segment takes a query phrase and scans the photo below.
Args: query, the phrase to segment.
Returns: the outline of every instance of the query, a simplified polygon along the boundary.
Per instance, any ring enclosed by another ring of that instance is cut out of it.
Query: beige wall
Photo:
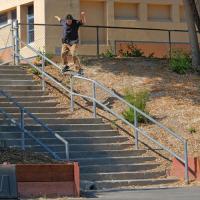
[[[103,1],[81,1],[80,4],[80,10],[84,10],[86,13],[87,20],[87,24],[92,25],[101,25],[105,26],[107,24],[105,23],[106,19],[105,2]],[[96,29],[86,28],[82,28],[80,36],[81,36],[81,39],[82,43],[87,43],[92,44],[90,43],[95,43],[96,37]],[[101,29],[99,33],[100,44],[101,43],[105,43],[106,41],[106,31],[102,29]]]
[[[64,17],[68,12],[78,18],[81,10],[86,11],[87,21],[88,25],[97,25],[120,26],[143,28],[180,29],[186,29],[183,4],[183,0],[1,0],[0,12],[8,12],[13,9],[17,9],[17,15],[19,22],[25,22],[26,20],[27,5],[31,3],[34,4],[35,14],[35,23],[59,23],[54,19],[54,15],[58,15]],[[126,30],[106,29],[100,29],[100,41],[102,44],[102,49],[105,49],[106,45],[114,48],[115,41],[141,41],[168,42],[168,32]],[[31,45],[42,50],[44,49],[48,52],[53,53],[59,48],[61,44],[60,40],[62,32],[60,27],[43,27],[35,26],[35,42]],[[96,30],[89,28],[81,28],[80,35],[82,45],[80,53],[83,54],[88,54],[89,51],[96,53],[96,48],[94,44],[96,43]],[[188,42],[188,38],[187,34],[181,33],[172,33],[172,40],[175,42]],[[26,29],[20,31],[21,39],[26,40]]]

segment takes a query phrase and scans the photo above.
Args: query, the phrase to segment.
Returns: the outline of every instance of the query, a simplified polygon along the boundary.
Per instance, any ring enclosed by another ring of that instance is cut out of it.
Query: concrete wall
[[[89,25],[97,25],[120,26],[143,28],[180,29],[182,30],[187,28],[185,21],[183,2],[182,0],[1,0],[0,12],[9,12],[14,9],[17,9],[17,17],[20,22],[26,22],[27,5],[34,4],[35,14],[35,23],[59,23],[54,19],[54,15],[58,15],[62,17],[69,13],[78,18],[81,10],[86,11],[87,23]],[[118,30],[116,29],[100,29],[100,34],[99,34],[102,52],[107,48],[115,49],[115,43],[122,41],[145,42],[164,43],[168,42],[168,33],[159,31]],[[30,45],[50,53],[55,53],[60,48],[62,31],[60,27],[43,27],[35,26],[35,42]],[[80,54],[96,54],[96,30],[89,28],[81,28],[80,33],[81,44]],[[188,43],[188,35],[184,33],[172,33],[172,42],[184,43]],[[24,29],[20,29],[20,35],[23,40],[26,41],[27,30],[25,26]]]

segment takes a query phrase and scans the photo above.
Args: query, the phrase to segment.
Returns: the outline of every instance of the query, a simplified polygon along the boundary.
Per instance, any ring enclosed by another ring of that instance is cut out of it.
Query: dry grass
[[[88,58],[83,60],[85,71],[85,76],[99,81],[117,93],[123,96],[125,88],[128,88],[136,90],[145,89],[152,95],[147,107],[150,114],[160,122],[172,130],[188,140],[189,148],[189,154],[194,155],[200,155],[200,76],[196,74],[179,75],[170,71],[166,60],[153,60],[141,58],[127,59],[102,59]],[[74,98],[78,103],[75,108],[75,112],[71,113],[69,108],[70,108],[69,98],[64,96],[50,86],[48,86],[49,93],[58,97],[60,102],[60,106],[65,106],[67,112],[70,118],[85,117],[92,117],[92,102],[87,101],[79,98]],[[140,126],[152,136],[163,144],[177,152],[178,154],[182,155],[183,149],[183,145],[174,138],[158,127],[152,124],[144,124]],[[113,125],[113,127],[119,130],[121,134],[133,134],[133,130],[129,127],[112,116],[100,108],[98,108],[98,114]],[[105,102],[110,108],[114,109],[120,115],[125,108],[125,106],[115,99],[104,93],[102,90],[98,89],[97,96],[101,102]],[[86,82],[75,81],[75,89],[83,94],[92,95],[91,85]],[[69,77],[64,77],[56,70],[49,66],[45,69],[58,80],[65,84],[69,84]],[[140,135],[140,140],[147,144],[154,149],[159,149],[155,145],[150,142],[144,137]],[[171,158],[162,151],[158,150],[164,157]],[[164,164],[169,167],[169,163],[165,160]],[[141,143],[142,148],[148,148]],[[161,161],[161,156],[157,158]],[[132,141],[134,139],[130,137]]]

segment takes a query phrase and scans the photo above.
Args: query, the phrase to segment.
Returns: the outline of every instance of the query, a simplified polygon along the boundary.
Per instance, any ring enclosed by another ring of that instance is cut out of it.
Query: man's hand
[[[84,24],[86,24],[86,20],[85,13],[83,10],[80,14],[80,21]]]
[[[54,16],[56,20],[57,19],[59,22],[61,19],[61,18],[57,16]]]

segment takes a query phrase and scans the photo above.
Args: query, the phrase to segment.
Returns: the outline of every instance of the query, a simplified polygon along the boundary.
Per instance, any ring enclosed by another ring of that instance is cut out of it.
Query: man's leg
[[[72,56],[72,57],[76,70],[79,70],[77,71],[81,70],[81,66],[80,61],[77,55],[77,51],[78,45],[77,44],[73,44],[70,48],[70,52]]]
[[[68,58],[67,58],[69,51],[68,45],[66,44],[62,44],[61,58],[62,64],[64,67],[68,65]]]

